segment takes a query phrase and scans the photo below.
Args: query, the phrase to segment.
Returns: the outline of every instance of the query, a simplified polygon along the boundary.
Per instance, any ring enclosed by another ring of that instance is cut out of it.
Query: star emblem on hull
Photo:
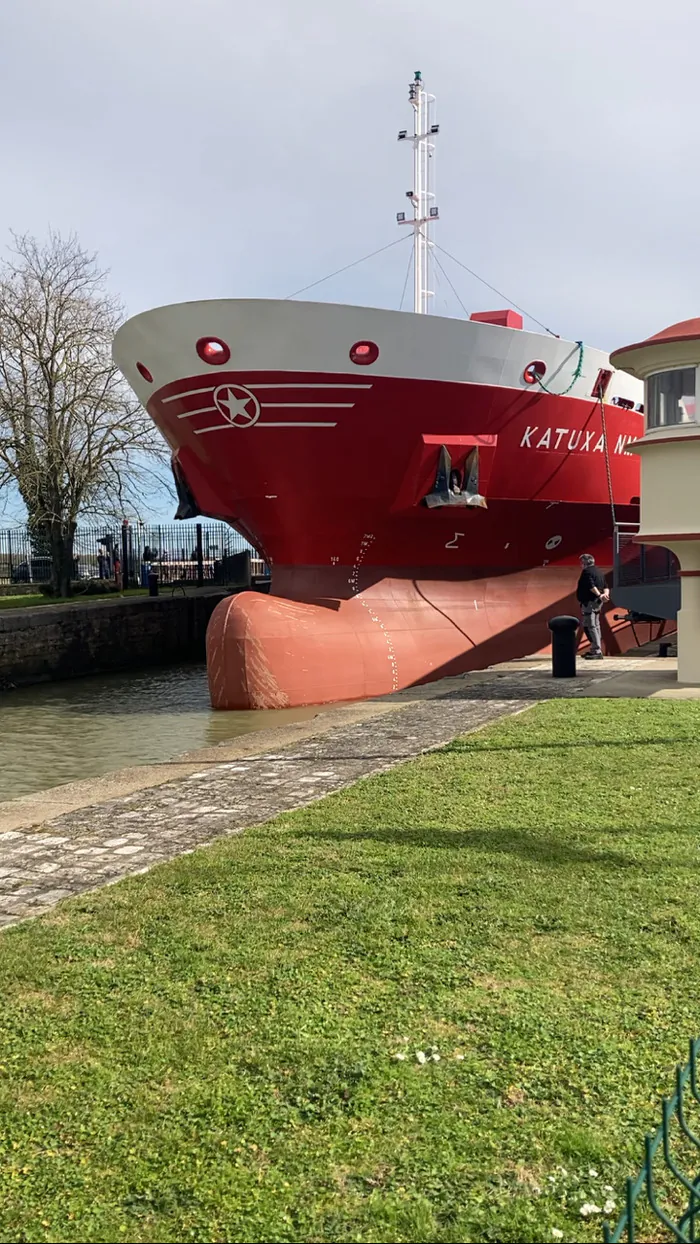
[[[243,386],[229,383],[220,385],[213,394],[213,400],[216,408],[225,420],[232,426],[240,428],[252,427],[258,420],[260,416],[260,403],[253,393]]]

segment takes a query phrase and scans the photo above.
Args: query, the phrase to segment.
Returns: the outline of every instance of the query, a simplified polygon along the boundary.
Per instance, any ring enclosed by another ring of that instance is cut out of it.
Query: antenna
[[[429,288],[430,278],[431,254],[433,246],[429,231],[431,226],[439,217],[432,190],[432,159],[435,148],[434,138],[439,132],[439,126],[431,121],[432,106],[436,98],[425,90],[420,71],[416,71],[409,87],[409,99],[414,111],[414,131],[412,136],[414,176],[413,188],[405,193],[413,208],[413,216],[407,220],[405,211],[397,213],[397,222],[401,225],[410,225],[413,229],[414,279],[414,313],[425,314],[429,309],[429,299],[433,297],[433,291]],[[400,130],[397,139],[403,141],[409,139],[408,131]]]

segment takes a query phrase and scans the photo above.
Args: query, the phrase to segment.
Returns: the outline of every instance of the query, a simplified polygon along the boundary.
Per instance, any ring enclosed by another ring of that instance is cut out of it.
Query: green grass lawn
[[[601,1239],[601,1216],[581,1217],[582,1202],[620,1201],[624,1178],[641,1164],[643,1133],[659,1121],[658,1095],[672,1089],[673,1066],[699,1028],[700,703],[586,700],[550,703],[265,826],[83,899],[2,935],[0,1046],[0,1238],[5,1241],[521,1241]]]
[[[119,594],[107,591],[103,593],[95,591],[89,593],[81,591],[79,586],[71,597],[54,597],[45,595],[39,592],[13,595],[0,595],[0,610],[33,607],[114,598],[120,596],[137,596],[146,594],[146,589],[137,588],[127,589]]]

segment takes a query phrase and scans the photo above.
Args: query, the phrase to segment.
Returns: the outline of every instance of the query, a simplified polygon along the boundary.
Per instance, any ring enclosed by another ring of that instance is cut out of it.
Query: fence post
[[[123,520],[122,527],[122,536],[121,540],[122,548],[121,552],[122,574],[122,582],[124,590],[129,587],[129,556],[128,533],[128,520]]]
[[[202,524],[196,523],[196,549],[197,571],[197,587],[202,588],[204,584],[203,550],[202,535]]]

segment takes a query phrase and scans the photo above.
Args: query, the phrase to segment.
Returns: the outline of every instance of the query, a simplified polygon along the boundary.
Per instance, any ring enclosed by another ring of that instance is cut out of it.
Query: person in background
[[[577,598],[581,608],[583,629],[590,644],[590,651],[584,654],[584,659],[603,659],[601,628],[601,612],[603,604],[609,599],[609,593],[602,572],[596,567],[594,557],[590,554],[584,554],[580,556],[581,572],[577,587]]]

